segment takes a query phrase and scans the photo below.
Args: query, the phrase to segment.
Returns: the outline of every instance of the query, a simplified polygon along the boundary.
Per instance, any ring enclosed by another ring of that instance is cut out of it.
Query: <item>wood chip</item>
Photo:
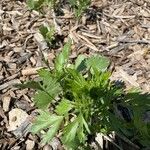
[[[3,105],[3,109],[5,112],[9,111],[10,101],[11,103],[11,97],[10,96],[6,96],[2,98]]]
[[[41,69],[43,67],[39,67],[37,68],[31,68],[25,69],[21,71],[22,75],[25,76],[33,75],[37,74],[37,70]]]
[[[15,79],[10,81],[9,81],[1,85],[0,86],[0,90],[1,90],[5,89],[9,87],[9,88],[16,84],[17,84],[21,83],[19,79]]]
[[[26,143],[26,150],[33,150],[35,145],[35,142],[31,140],[28,139],[25,143]]]
[[[7,127],[8,131],[12,131],[15,130],[25,121],[28,116],[28,114],[24,111],[20,109],[16,108],[14,109],[12,109],[9,113],[9,126]]]

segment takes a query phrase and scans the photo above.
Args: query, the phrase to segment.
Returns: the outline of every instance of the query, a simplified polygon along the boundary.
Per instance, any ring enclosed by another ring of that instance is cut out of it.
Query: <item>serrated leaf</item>
[[[40,78],[41,77],[43,79],[47,79],[51,77],[52,77],[52,75],[49,70],[43,69],[44,68],[40,69],[37,71]]]
[[[75,69],[80,72],[81,71],[85,69],[86,67],[86,63],[85,65],[86,60],[85,62],[86,57],[83,55],[79,55],[76,60],[75,63]]]
[[[34,0],[27,0],[27,4],[30,9],[34,9],[35,7]]]
[[[55,29],[52,25],[49,29],[49,30],[46,35],[46,39],[50,42],[54,39]]]
[[[64,66],[66,63],[68,59],[70,50],[71,48],[71,40],[69,40],[64,46],[63,50],[62,51],[56,58],[55,65],[55,69],[59,72],[61,72],[63,70]]]
[[[107,67],[109,66],[110,62],[111,61],[107,60],[109,59],[103,56],[101,56],[95,55],[97,56],[93,56],[89,58],[86,60],[86,64],[88,68],[95,68],[102,72],[106,71]]]
[[[50,112],[40,110],[40,112],[39,110],[40,115],[38,115],[36,119],[31,128],[31,132],[35,134],[42,130],[43,129],[47,128],[51,125],[58,121],[58,120],[62,119],[62,116],[58,116],[48,113]]]
[[[66,126],[63,132],[64,136],[63,137],[63,142],[66,143],[71,143],[69,142],[74,141],[75,137],[76,137],[77,131],[79,124],[78,119],[74,120],[73,122]]]
[[[28,82],[21,84],[16,84],[15,86],[23,89],[26,88],[30,88],[38,90],[43,90],[39,82],[33,81],[28,81]]]
[[[90,133],[89,129],[86,122],[85,121],[82,114],[80,113],[78,117],[71,123],[66,126],[63,132],[63,140],[64,144],[69,145],[67,144],[71,144],[74,140],[78,140],[81,143],[85,142],[86,138],[86,135],[84,129],[86,128],[89,132]]]
[[[59,115],[66,115],[73,107],[72,103],[70,103],[72,102],[66,99],[62,99],[61,101],[57,106],[55,110],[55,112]]]
[[[42,136],[42,143],[45,144],[52,140],[54,136],[55,136],[58,131],[63,120],[63,116],[56,116],[54,117],[58,119],[51,125],[49,131],[48,129],[47,133]]]
[[[44,91],[39,91],[35,94],[34,99],[34,101],[37,107],[41,109],[43,109],[47,108],[50,103],[53,99],[53,97],[52,97],[47,93]]]
[[[42,80],[43,84],[42,85],[43,90],[44,88],[45,93],[49,95],[49,97],[54,99],[61,91],[62,90],[60,85],[58,81],[57,83],[57,80],[48,70],[44,69],[40,69],[38,72],[39,75]]]
[[[55,6],[56,5],[56,1],[58,0],[45,0],[45,2],[50,8]]]
[[[86,138],[86,134],[84,132],[84,126],[88,132],[89,134],[90,132],[90,131],[86,122],[84,119],[83,115],[81,113],[78,117],[79,125],[77,133],[79,140],[81,143],[85,142]]]
[[[50,45],[51,43],[54,38],[55,30],[53,26],[49,27],[42,25],[44,26],[41,26],[39,30],[40,30],[40,32],[46,41],[46,43],[47,41]]]

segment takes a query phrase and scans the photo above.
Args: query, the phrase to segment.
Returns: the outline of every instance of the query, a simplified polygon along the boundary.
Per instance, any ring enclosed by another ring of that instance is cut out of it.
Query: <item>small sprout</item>
[[[53,40],[55,39],[55,30],[54,26],[47,27],[47,26],[42,25],[39,30],[40,30],[41,35],[43,36],[45,40],[48,44],[49,45],[51,45]]]

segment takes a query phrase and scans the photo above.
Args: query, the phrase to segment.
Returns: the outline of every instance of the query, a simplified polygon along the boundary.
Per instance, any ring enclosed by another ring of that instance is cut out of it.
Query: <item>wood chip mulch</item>
[[[15,150],[32,149],[51,149],[50,145],[46,145],[42,147],[39,143],[40,139],[38,137],[25,132],[26,127],[27,127],[32,119],[31,116],[34,115],[35,108],[32,99],[34,92],[28,89],[22,90],[16,88],[12,85],[31,79],[35,79],[37,77],[36,70],[44,66],[41,51],[48,60],[51,65],[56,54],[60,51],[64,43],[69,36],[73,40],[72,51],[70,58],[74,59],[79,54],[92,55],[96,53],[110,57],[111,63],[111,68],[113,71],[112,79],[120,79],[124,81],[128,87],[140,87],[145,92],[150,92],[150,0],[93,0],[91,5],[81,18],[81,21],[76,21],[70,8],[67,4],[61,4],[61,11],[54,14],[47,10],[45,16],[35,11],[30,11],[24,1],[14,0],[1,0],[0,3],[0,149],[4,150],[9,149]],[[47,25],[54,25],[56,31],[54,46],[49,48],[39,33],[39,28],[42,24]],[[19,120],[27,122],[23,127],[13,126],[15,127],[10,126],[12,119],[14,122],[22,116],[24,116],[24,120]]]

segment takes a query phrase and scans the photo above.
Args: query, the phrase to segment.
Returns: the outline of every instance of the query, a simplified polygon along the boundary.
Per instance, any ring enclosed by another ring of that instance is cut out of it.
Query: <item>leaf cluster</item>
[[[83,12],[87,9],[90,4],[91,0],[69,0],[70,3],[73,8],[74,8],[75,11],[75,15],[78,19],[80,17]]]
[[[50,8],[54,8],[52,9],[57,10],[56,8],[61,1],[53,0],[27,0],[27,4],[28,6],[31,10],[35,10],[39,11],[41,10],[46,6],[48,6]],[[75,11],[75,15],[78,19],[80,17],[83,12],[87,9],[90,4],[91,0],[70,0],[68,1],[71,6]]]
[[[40,80],[39,82],[31,81],[18,86],[25,88],[31,88],[36,89],[36,93],[34,99],[35,105],[40,109],[39,114],[32,127],[32,133],[38,133],[44,130],[42,137],[42,142],[45,143],[49,142],[55,136],[60,136],[61,140],[65,146],[69,149],[79,149],[87,144],[89,136],[94,136],[98,133],[101,132],[106,134],[112,131],[118,132],[127,136],[132,136],[136,133],[137,139],[141,138],[144,145],[148,145],[148,141],[150,138],[150,123],[141,119],[145,110],[148,110],[150,105],[150,95],[143,95],[138,92],[133,91],[129,92],[125,91],[124,87],[116,82],[111,82],[110,79],[111,73],[107,69],[109,65],[109,61],[106,57],[97,55],[88,58],[83,55],[79,55],[76,60],[74,64],[69,64],[68,60],[71,47],[71,39],[69,42],[65,44],[63,49],[61,53],[56,57],[53,70],[44,69],[40,69],[38,73]],[[120,112],[121,117],[117,116],[115,112]],[[131,135],[132,131],[134,133]]]
[[[35,10],[40,11],[43,7],[47,6],[51,8],[54,8],[56,4],[57,0],[27,0],[27,4],[28,6],[31,10]]]

